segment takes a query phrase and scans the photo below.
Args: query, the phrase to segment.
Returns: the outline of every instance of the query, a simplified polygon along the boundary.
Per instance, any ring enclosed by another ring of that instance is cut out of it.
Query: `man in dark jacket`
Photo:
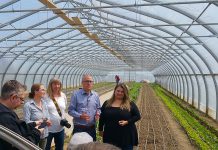
[[[35,122],[28,124],[27,124],[23,121],[19,119],[17,115],[13,110],[19,107],[23,103],[25,98],[27,94],[26,90],[26,86],[22,84],[15,80],[11,80],[6,82],[3,86],[1,91],[0,106],[0,125],[2,125],[19,134],[35,144],[39,144],[38,143],[40,139],[40,132],[38,129],[34,128],[41,123],[39,122]],[[0,139],[0,149],[10,150],[12,149],[16,149],[9,143],[5,141],[3,140],[5,139]]]

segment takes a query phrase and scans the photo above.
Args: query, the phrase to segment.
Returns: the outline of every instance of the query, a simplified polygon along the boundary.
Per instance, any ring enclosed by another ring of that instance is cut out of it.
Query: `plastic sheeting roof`
[[[125,70],[135,70],[152,71],[155,73],[164,72],[165,68],[173,63],[183,64],[182,66],[188,68],[185,64],[199,73],[217,73],[218,49],[217,51],[218,35],[218,0],[164,0],[162,1],[152,0],[55,0],[51,1],[45,0],[0,0],[0,61],[3,65],[6,60],[9,65],[0,67],[8,68],[15,62],[21,68],[22,65],[31,66],[43,64],[81,67],[108,71]]]

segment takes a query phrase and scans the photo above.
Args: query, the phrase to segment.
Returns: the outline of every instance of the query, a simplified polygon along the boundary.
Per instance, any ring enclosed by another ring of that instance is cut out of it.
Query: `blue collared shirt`
[[[32,99],[31,99],[29,100],[24,104],[23,111],[24,119],[26,123],[28,123],[40,120],[44,118],[50,119],[47,106],[45,102],[44,101],[43,99],[42,102],[42,109],[38,108],[34,100]],[[47,125],[44,129],[44,131],[41,135],[41,139],[42,139],[48,136],[48,129]]]
[[[74,125],[88,125],[86,126],[94,125],[95,123],[95,116],[97,111],[100,112],[100,100],[98,95],[96,92],[92,91],[88,94],[82,89],[81,89],[77,91],[76,91],[72,94],[71,101],[68,110],[68,114],[74,117],[73,121],[74,123]],[[90,117],[90,121],[87,122],[86,120],[80,119],[80,117],[82,114],[85,109]]]

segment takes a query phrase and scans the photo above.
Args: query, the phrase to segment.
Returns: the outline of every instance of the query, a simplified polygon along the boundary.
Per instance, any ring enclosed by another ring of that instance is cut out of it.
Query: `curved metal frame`
[[[0,81],[2,85],[8,73],[14,66],[18,59],[22,60],[13,74],[15,79],[21,76],[25,84],[32,75],[32,82],[38,81],[42,82],[47,81],[53,76],[58,76],[67,89],[70,86],[79,86],[82,74],[87,73],[92,74],[95,82],[100,82],[110,71],[121,70],[135,70],[145,68],[153,73],[157,81],[176,95],[181,97],[193,105],[196,97],[198,98],[198,109],[200,109],[200,104],[203,97],[201,93],[205,92],[206,100],[206,114],[208,114],[209,104],[211,100],[208,80],[205,76],[205,72],[213,82],[214,86],[216,101],[216,118],[218,121],[218,90],[217,81],[214,75],[214,68],[197,48],[192,45],[200,44],[214,62],[218,62],[218,56],[208,43],[204,43],[201,37],[205,37],[212,38],[217,37],[217,32],[213,25],[217,25],[218,23],[210,23],[204,22],[200,17],[211,5],[218,6],[215,0],[211,1],[198,1],[165,3],[159,3],[159,1],[145,0],[147,2],[135,5],[127,4],[122,5],[108,0],[95,0],[107,5],[94,5],[92,1],[85,3],[79,1],[57,0],[53,2],[57,5],[68,4],[74,8],[70,9],[68,7],[62,9],[68,14],[78,15],[87,27],[93,33],[97,32],[98,36],[108,46],[113,47],[116,52],[122,56],[122,60],[118,59],[109,52],[83,36],[78,31],[70,30],[66,22],[57,24],[57,30],[63,29],[65,30],[49,38],[42,38],[55,30],[55,28],[48,28],[44,31],[34,35],[29,31],[36,30],[41,25],[47,24],[59,18],[54,14],[43,20],[32,25],[25,30],[17,28],[13,25],[23,19],[35,15],[42,11],[48,11],[44,5],[36,10],[17,10],[11,11],[4,8],[16,4],[19,0],[13,0],[0,6],[0,13],[14,13],[18,12],[25,13],[18,17],[8,21],[0,25],[0,31],[12,31],[11,33],[0,40],[0,46],[4,44],[8,40],[13,41],[13,38],[26,32],[32,35],[27,38],[9,46],[2,46],[5,50],[0,53],[0,59],[5,58],[10,54],[12,59],[6,66]],[[137,9],[141,6],[160,6],[165,9],[178,13],[189,19],[194,20],[189,24],[177,24],[172,19],[168,19],[152,14],[147,11]],[[111,8],[116,8],[148,17],[151,19],[163,22],[163,24],[157,25],[148,24],[144,21],[138,20],[126,15],[111,11]],[[205,6],[197,17],[173,5],[188,4],[199,4],[204,2]],[[212,35],[196,35],[188,29],[193,25],[199,25]],[[182,34],[174,33],[163,26],[173,26],[177,30]],[[185,32],[194,42],[189,42],[182,37]],[[29,56],[27,53],[30,49],[36,47],[40,50],[34,51]],[[25,46],[29,41],[38,39],[40,39],[29,46]],[[190,48],[199,60],[192,58],[194,55],[187,52]],[[207,70],[205,71],[202,66],[197,63],[200,59]],[[43,55],[47,56],[45,58],[37,57],[33,59],[34,55]],[[15,31],[5,28],[10,26],[16,29]],[[114,18],[126,19],[126,22],[114,19]],[[144,30],[149,26],[153,31]],[[135,23],[135,26],[125,23],[129,22]],[[202,80],[204,87],[199,86]],[[108,19],[108,15],[115,17]],[[59,54],[52,54],[55,50]],[[162,36],[161,33],[171,36]],[[79,56],[80,60],[74,58]],[[50,39],[51,43],[46,42]],[[177,40],[181,43],[176,44]],[[66,43],[65,39],[69,40]],[[179,49],[182,53],[178,52]],[[24,56],[24,58],[19,57]]]

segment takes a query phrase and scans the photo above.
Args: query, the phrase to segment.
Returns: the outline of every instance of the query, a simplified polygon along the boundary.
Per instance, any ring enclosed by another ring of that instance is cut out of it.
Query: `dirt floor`
[[[193,146],[192,146],[187,136],[184,131],[181,127],[175,120],[173,117],[170,112],[162,102],[155,94],[153,90],[148,84],[144,84],[140,92],[139,98],[137,104],[140,110],[142,118],[141,119],[137,124],[139,136],[139,146],[135,149],[142,150],[164,150],[162,149],[169,150],[174,150],[172,149],[181,150],[192,150],[197,149]]]

